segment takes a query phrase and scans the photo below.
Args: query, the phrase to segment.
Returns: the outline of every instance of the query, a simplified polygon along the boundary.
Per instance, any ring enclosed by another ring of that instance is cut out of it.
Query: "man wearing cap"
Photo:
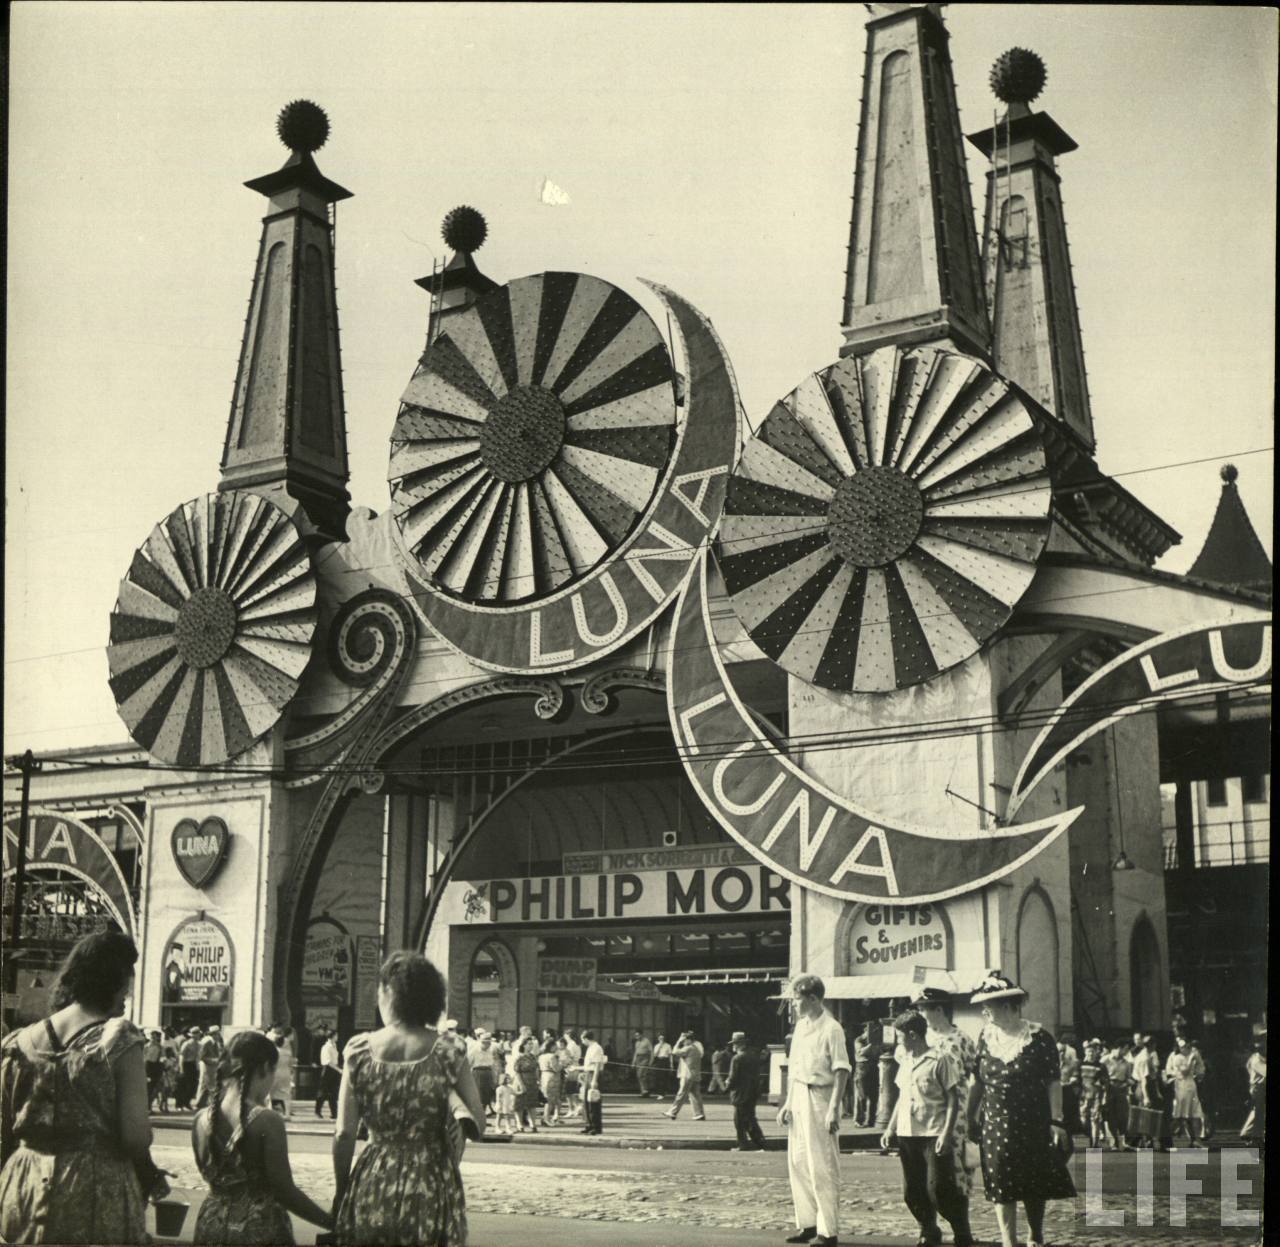
[[[764,1137],[756,1116],[756,1104],[759,1093],[759,1057],[748,1047],[745,1032],[732,1033],[729,1044],[732,1053],[727,1082],[727,1090],[734,1109],[734,1123],[738,1144],[734,1151],[759,1151],[764,1149]]]
[[[792,980],[790,998],[795,1020],[789,1053],[787,1096],[776,1117],[779,1124],[788,1127],[788,1170],[798,1232],[784,1240],[789,1243],[813,1242],[821,1247],[830,1247],[838,1243],[839,1169],[838,1131],[844,1089],[851,1071],[843,1028],[824,1008],[825,987],[820,977],[805,973]]]
[[[468,1062],[471,1068],[480,1101],[488,1112],[493,1105],[497,1088],[498,1060],[491,1035],[481,1028],[477,1028],[476,1034],[477,1038],[476,1046],[468,1054]]]
[[[893,1023],[902,1044],[897,1077],[898,1101],[881,1141],[883,1149],[898,1148],[904,1183],[904,1202],[920,1226],[920,1247],[933,1247],[943,1241],[937,1218],[940,1213],[953,1230],[956,1247],[970,1247],[973,1243],[968,1214],[968,1199],[956,1182],[953,1133],[966,1080],[961,1064],[950,1052],[928,1046],[927,1027],[924,1017],[912,1010],[899,1015]]]
[[[949,1015],[951,996],[946,991],[933,987],[923,987],[910,1004],[925,1020],[927,1025],[926,1040],[930,1048],[947,1053],[956,1063],[961,1072],[963,1080],[962,1108],[952,1129],[954,1172],[957,1189],[967,1198],[971,1193],[972,1171],[966,1164],[965,1145],[968,1139],[967,1114],[963,1109],[968,1083],[973,1074],[977,1059],[977,1046],[974,1040],[954,1024]]]

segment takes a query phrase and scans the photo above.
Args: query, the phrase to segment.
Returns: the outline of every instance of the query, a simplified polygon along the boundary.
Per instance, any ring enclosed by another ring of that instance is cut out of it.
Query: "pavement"
[[[687,1105],[674,1121],[663,1114],[671,1100],[643,1099],[634,1093],[610,1095],[604,1099],[604,1135],[596,1137],[581,1134],[581,1121],[521,1134],[486,1132],[482,1145],[585,1147],[596,1149],[621,1148],[730,1151],[736,1147],[732,1107],[724,1096],[705,1097],[706,1121],[696,1121]],[[290,1135],[331,1138],[334,1127],[332,1119],[315,1117],[311,1102],[296,1102],[287,1127]],[[879,1151],[881,1128],[849,1128],[847,1123],[840,1136],[841,1152]],[[776,1124],[776,1107],[762,1102],[756,1112],[769,1150],[786,1150],[786,1129]],[[190,1127],[192,1117],[190,1113],[152,1114],[153,1127]],[[1207,1151],[1243,1146],[1233,1131],[1223,1131],[1209,1141]],[[1084,1137],[1077,1137],[1077,1147],[1084,1146]]]

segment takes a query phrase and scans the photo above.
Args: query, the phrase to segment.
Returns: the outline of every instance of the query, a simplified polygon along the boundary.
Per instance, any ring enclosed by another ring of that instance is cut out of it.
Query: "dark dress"
[[[54,1051],[30,1051],[21,1044],[22,1030],[5,1037],[0,1078],[5,1153],[13,1148],[0,1173],[0,1241],[8,1243],[39,1242],[66,1244],[130,1244],[146,1242],[145,1205],[133,1163],[120,1150],[114,1064],[130,1048],[144,1045],[143,1034],[124,1018],[114,1018],[82,1029],[59,1047],[52,1036]]]
[[[368,1035],[355,1035],[346,1048],[346,1069],[362,1121],[369,1127],[369,1142],[356,1161],[335,1221],[337,1243],[358,1246],[417,1244],[423,1247],[465,1247],[467,1232],[462,1178],[448,1141],[449,1095],[467,1058],[463,1039],[442,1033],[428,1054],[417,1061],[384,1062],[373,1056]]]
[[[539,1103],[539,1067],[537,1058],[528,1054],[522,1054],[516,1059],[515,1068],[521,1082],[521,1090],[517,1096],[517,1112],[535,1113]]]
[[[986,1199],[998,1203],[1033,1200],[1074,1198],[1076,1192],[1063,1155],[1052,1143],[1050,1108],[1047,1087],[1060,1077],[1059,1056],[1051,1034],[1034,1024],[1029,1039],[1007,1063],[988,1050],[986,1028],[979,1039],[974,1081],[982,1088],[981,1156]]]
[[[212,1105],[198,1112],[192,1128],[192,1140],[197,1166],[212,1192],[201,1206],[195,1229],[194,1244],[287,1245],[295,1242],[290,1215],[272,1194],[258,1162],[245,1152],[244,1129],[259,1114],[272,1111],[260,1106],[251,1109],[243,1125],[238,1124],[229,1137],[220,1137],[216,1123],[217,1107]]]

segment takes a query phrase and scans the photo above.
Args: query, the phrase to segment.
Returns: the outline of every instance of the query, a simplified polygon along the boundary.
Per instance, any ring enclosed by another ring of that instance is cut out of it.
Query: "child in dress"
[[[519,1131],[519,1122],[516,1109],[516,1097],[511,1076],[505,1073],[500,1078],[496,1094],[497,1116],[494,1129],[499,1133],[515,1133]]]

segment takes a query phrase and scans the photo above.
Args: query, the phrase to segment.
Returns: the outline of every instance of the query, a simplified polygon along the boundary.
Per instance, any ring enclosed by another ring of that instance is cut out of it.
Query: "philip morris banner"
[[[759,863],[743,866],[493,880],[486,885],[487,903],[483,921],[507,923],[556,922],[603,919],[668,918],[772,912],[785,913],[789,908],[789,882]]]
[[[668,709],[672,727],[689,779],[711,813],[740,844],[784,878],[835,897],[870,902],[893,899],[903,903],[923,903],[962,894],[994,881],[1031,859],[1068,828],[1082,810],[1070,810],[1030,824],[964,830],[918,827],[896,821],[889,810],[873,812],[812,779],[766,735],[731,686],[710,625],[705,550],[696,562],[678,603],[668,670]],[[870,805],[877,794],[856,794]],[[851,718],[850,731],[867,726]]]
[[[1085,681],[1066,698],[1032,745],[1013,785],[1008,808],[1011,816],[1048,773],[1087,739],[1108,726],[1156,703],[1249,686],[1261,686],[1271,678],[1271,624],[1248,622],[1210,626],[1198,625],[1157,636],[1125,651]]]

